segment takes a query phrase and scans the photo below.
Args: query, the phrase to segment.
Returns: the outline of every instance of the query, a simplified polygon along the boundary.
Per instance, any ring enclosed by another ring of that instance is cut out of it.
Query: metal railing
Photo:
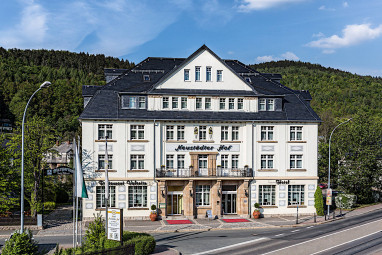
[[[169,169],[163,168],[156,168],[156,177],[165,177],[167,178],[172,177],[176,178],[177,177],[251,177],[253,176],[251,168],[222,168],[219,167],[215,168],[205,168],[201,169],[187,168],[173,168]]]

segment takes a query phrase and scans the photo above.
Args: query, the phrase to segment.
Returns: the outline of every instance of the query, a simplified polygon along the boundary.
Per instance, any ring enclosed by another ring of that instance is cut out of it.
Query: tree
[[[319,216],[324,216],[324,208],[323,197],[321,188],[317,186],[317,188],[314,195],[315,201],[316,214]]]
[[[41,201],[41,178],[43,173],[43,169],[47,166],[44,160],[45,155],[54,144],[54,132],[47,124],[43,118],[34,115],[30,120],[25,123],[24,144],[24,190],[25,192],[24,197],[29,202],[31,209],[31,213],[35,216],[38,210],[42,208]],[[21,139],[22,141],[21,127],[16,129],[16,130],[10,141],[10,148],[13,152],[15,166],[19,169],[21,168]]]
[[[22,254],[35,255],[39,254],[38,249],[37,242],[34,241],[32,232],[28,229],[21,234],[17,231],[12,235],[10,239],[5,242],[4,247],[2,250],[2,254],[5,255],[18,255]]]

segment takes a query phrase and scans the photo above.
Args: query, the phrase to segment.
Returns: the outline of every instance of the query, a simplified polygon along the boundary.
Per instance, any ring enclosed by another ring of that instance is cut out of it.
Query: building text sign
[[[122,241],[123,217],[123,209],[108,209],[108,233],[107,238],[111,240],[120,241]]]
[[[238,144],[228,145],[230,144],[217,144],[205,145],[185,144],[167,144],[166,147],[166,151],[169,152],[239,152],[240,150],[240,145]]]

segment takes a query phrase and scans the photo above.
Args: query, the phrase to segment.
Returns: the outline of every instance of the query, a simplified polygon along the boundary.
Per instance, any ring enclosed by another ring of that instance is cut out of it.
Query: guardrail
[[[160,168],[156,169],[156,177],[160,178],[161,177],[171,178],[172,177],[176,178],[177,177],[251,177],[253,176],[251,168],[221,168],[205,168],[201,169],[187,168],[170,168],[172,169]]]

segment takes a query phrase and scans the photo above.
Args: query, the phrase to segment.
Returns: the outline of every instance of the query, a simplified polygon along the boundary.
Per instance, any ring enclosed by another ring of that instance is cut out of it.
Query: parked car
[[[321,189],[325,189],[329,187],[328,186],[327,183],[320,183],[319,186]]]

